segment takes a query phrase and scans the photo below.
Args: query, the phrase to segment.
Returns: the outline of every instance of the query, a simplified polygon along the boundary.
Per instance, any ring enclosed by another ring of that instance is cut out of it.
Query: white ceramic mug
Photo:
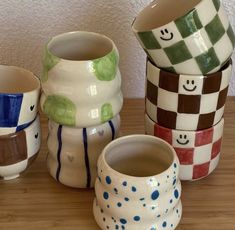
[[[146,135],[134,135],[130,136],[125,136],[115,140],[105,147],[98,161],[98,177],[96,181],[95,188],[96,197],[94,201],[93,210],[96,222],[102,230],[109,229],[113,229],[144,230],[148,229],[163,230],[175,229],[181,219],[182,209],[180,198],[181,194],[181,184],[179,178],[179,161],[173,148],[166,142],[158,138]]]
[[[49,123],[48,147],[49,151],[47,159],[47,163],[50,174],[59,182],[67,186],[79,188],[89,188],[94,186],[94,183],[97,176],[97,161],[104,147],[118,136],[120,125],[120,116],[118,115],[111,120],[101,125],[92,127],[79,129],[79,128],[64,126],[58,124],[50,120]]]
[[[41,99],[41,107],[45,114],[52,120],[59,124],[81,128],[85,127],[96,126],[110,120],[120,112],[123,102],[123,98],[121,90],[121,75],[119,69],[119,53],[113,41],[109,38],[103,35],[95,33],[82,31],[76,31],[63,34],[53,37],[48,43],[45,48],[43,62],[44,70],[44,74],[41,79],[43,92]]]

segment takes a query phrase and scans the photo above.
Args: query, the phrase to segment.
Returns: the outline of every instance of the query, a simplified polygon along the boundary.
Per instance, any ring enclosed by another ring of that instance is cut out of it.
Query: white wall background
[[[21,66],[34,72],[35,74],[40,75],[42,70],[41,61],[43,46],[50,37],[67,31],[82,30],[92,31],[102,33],[112,38],[117,45],[120,52],[121,60],[120,66],[123,78],[123,90],[125,97],[144,97],[145,55],[131,31],[131,24],[133,19],[142,8],[148,4],[151,0],[0,0],[0,63],[5,64]],[[235,0],[223,0],[224,4],[232,23],[235,30]],[[233,76],[230,89],[230,95],[235,95],[235,70]]]

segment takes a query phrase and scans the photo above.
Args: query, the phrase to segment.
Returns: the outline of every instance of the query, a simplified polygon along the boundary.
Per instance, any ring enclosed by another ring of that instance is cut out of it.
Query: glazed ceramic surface
[[[180,198],[181,194],[181,184],[179,178],[179,163],[174,149],[163,140],[151,136],[143,135],[134,135],[120,138],[106,146],[98,162],[98,176],[95,186],[95,191],[96,197],[94,201],[93,208],[95,219],[101,229],[115,229],[142,230],[151,229],[149,230],[175,229],[181,219],[182,209]]]
[[[224,118],[217,124],[211,128],[199,131],[184,131],[169,129],[161,126],[154,122],[146,115],[145,123],[146,127],[146,133],[160,138],[166,141],[173,146],[177,154],[180,161],[180,180],[197,180],[205,177],[209,175],[218,165],[221,151],[222,135],[223,137]]]
[[[190,1],[184,0],[177,1],[165,0],[154,1],[139,14],[133,24],[133,30],[140,43],[148,55],[156,65],[169,71],[181,74],[191,74],[195,75],[213,73],[219,70],[229,59],[233,51],[235,43],[235,38],[234,33],[226,15],[220,0],[194,0]]]
[[[232,66],[231,62],[228,62],[221,71],[213,74],[203,76],[179,75],[161,70],[153,65],[149,60],[147,66],[146,100],[146,111],[150,118],[162,126],[173,129],[184,130],[200,130],[208,128],[219,122],[223,116],[230,78],[231,78]]]
[[[39,114],[30,126],[23,130],[14,134],[4,135],[0,136],[0,175],[3,179],[8,180],[16,178],[31,164],[36,157],[40,149],[41,139],[41,131],[40,127]]]
[[[37,108],[40,91],[40,82],[36,76],[32,73],[24,69],[18,67],[10,66],[6,66],[0,65],[0,135],[4,135],[14,133],[23,129],[30,125],[31,122],[35,119],[37,112]]]
[[[98,125],[108,121],[120,112],[123,102],[123,98],[121,90],[121,75],[118,67],[119,59],[118,51],[112,40],[102,35],[94,33],[78,31],[79,32],[72,32],[56,36],[47,44],[44,54],[44,74],[42,78],[42,82],[43,94],[41,100],[41,106],[45,114],[52,120],[62,125],[75,126],[80,128]]]
[[[49,120],[49,129],[48,146],[49,152],[47,160],[47,163],[50,174],[58,181],[67,186],[79,188],[89,188],[94,186],[95,179],[97,176],[97,160],[103,149],[107,144],[118,136],[120,125],[120,117],[118,115],[111,120],[101,125],[93,127],[80,129],[61,125]]]

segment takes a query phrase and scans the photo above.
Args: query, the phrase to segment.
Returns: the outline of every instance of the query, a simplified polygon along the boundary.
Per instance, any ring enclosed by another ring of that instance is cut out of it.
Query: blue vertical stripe
[[[57,159],[58,165],[57,169],[56,176],[57,181],[59,181],[60,174],[61,168],[61,157],[62,141],[62,125],[59,125],[57,132],[58,150],[57,148]]]
[[[87,182],[86,187],[89,188],[91,183],[91,179],[90,166],[89,162],[88,149],[87,133],[87,132],[86,128],[83,128],[83,140],[84,148],[84,152],[85,156],[84,154],[86,168],[87,176]]]
[[[115,138],[115,129],[112,121],[110,119],[109,124],[111,128],[112,134],[112,140],[116,139]]]
[[[23,94],[19,94],[11,95],[0,94],[0,127],[16,127],[18,123],[21,107],[23,99]]]

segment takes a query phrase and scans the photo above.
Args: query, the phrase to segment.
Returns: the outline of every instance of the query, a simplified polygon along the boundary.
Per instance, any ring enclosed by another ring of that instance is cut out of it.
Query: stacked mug
[[[120,123],[119,113],[122,107],[123,102],[123,98],[121,90],[121,75],[118,67],[119,59],[118,51],[112,40],[105,36],[96,33],[77,31],[59,35],[51,39],[46,46],[43,59],[44,71],[43,75],[41,79],[43,92],[41,98],[41,107],[43,111],[49,119],[48,154],[47,163],[50,174],[58,181],[63,184],[71,187],[80,188],[89,188],[94,186],[95,179],[97,175],[97,160],[103,149],[108,143],[117,137],[119,131]]]
[[[37,156],[39,152],[41,141],[41,137],[40,122],[37,108],[40,91],[40,81],[34,74],[20,67],[0,65],[0,154],[0,178],[7,180],[15,179],[21,175],[31,164]]]
[[[220,0],[195,0],[191,1],[183,0],[176,1],[164,0],[159,0],[153,2],[138,15],[133,24],[133,30],[140,43],[148,55],[147,66],[146,93],[146,112],[145,117],[146,133],[162,138],[174,147],[180,161],[180,180],[197,180],[206,177],[215,169],[219,161],[224,122],[223,115],[232,69],[231,57],[235,43],[235,37]]]

